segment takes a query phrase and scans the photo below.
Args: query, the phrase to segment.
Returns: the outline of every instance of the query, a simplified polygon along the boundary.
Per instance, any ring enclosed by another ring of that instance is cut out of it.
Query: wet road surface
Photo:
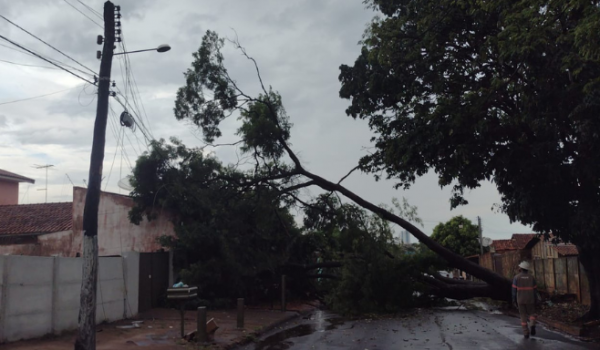
[[[598,344],[580,342],[566,337],[558,333],[544,329],[542,325],[537,326],[537,336],[527,339],[523,338],[519,319],[507,316],[494,314],[484,311],[424,310],[404,318],[348,321],[334,314],[323,311],[318,311],[307,317],[269,332],[255,342],[242,348],[244,350],[347,349],[351,350],[408,349],[451,350],[503,350],[507,349],[526,350],[571,350],[600,349]]]

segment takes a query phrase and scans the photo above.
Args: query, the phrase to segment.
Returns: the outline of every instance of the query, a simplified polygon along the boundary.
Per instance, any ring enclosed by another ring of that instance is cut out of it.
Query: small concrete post
[[[183,302],[180,302],[180,307],[181,325],[181,338],[184,338],[185,334],[184,331],[184,327],[185,309],[185,302],[181,301]]]
[[[244,298],[238,298],[237,301],[237,328],[239,329],[243,329],[244,327]]]
[[[281,280],[281,311],[284,312],[286,311],[286,275],[282,275]]]
[[[207,341],[207,331],[206,327],[207,319],[206,308],[207,307],[203,306],[202,307],[198,307],[197,312],[197,342],[198,344],[203,343]]]

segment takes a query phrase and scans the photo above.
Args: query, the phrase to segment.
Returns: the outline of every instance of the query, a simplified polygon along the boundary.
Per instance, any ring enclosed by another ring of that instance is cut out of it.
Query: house
[[[18,204],[19,192],[19,183],[24,182],[34,184],[35,182],[34,180],[5,170],[0,169],[0,205],[14,205]]]
[[[501,274],[510,279],[514,273],[516,273],[518,264],[524,260],[530,260],[532,257],[532,249],[540,240],[535,233],[528,233],[526,234],[513,234],[510,239],[494,240],[490,246],[490,252],[483,254],[479,259],[479,264],[485,267]]]
[[[73,203],[49,203],[18,205],[0,205],[0,255],[59,256],[70,256],[72,241]]]
[[[537,244],[533,247],[532,252],[532,259],[553,259],[563,257],[574,256],[578,256],[578,251],[576,246],[570,243],[564,243],[560,242],[557,244],[550,241],[553,239],[552,235],[548,238],[542,236]]]
[[[531,251],[538,242],[540,240],[535,233],[529,233],[527,234],[513,234],[510,239],[494,240],[490,246],[491,253],[496,254],[504,254],[510,252],[520,252],[520,255],[531,258]]]
[[[16,204],[0,206],[0,255],[21,255],[44,256],[75,257],[80,256],[82,252],[83,214],[87,189],[79,187],[73,187],[73,202],[32,204],[20,205]],[[157,219],[149,222],[145,220],[138,225],[131,224],[128,217],[129,210],[134,206],[133,199],[128,196],[106,192],[101,192],[99,208],[98,231],[99,256],[117,256],[125,252],[136,252],[147,253],[160,251],[164,249],[158,242],[159,237],[165,235],[174,235],[174,227],[168,216],[162,212]]]

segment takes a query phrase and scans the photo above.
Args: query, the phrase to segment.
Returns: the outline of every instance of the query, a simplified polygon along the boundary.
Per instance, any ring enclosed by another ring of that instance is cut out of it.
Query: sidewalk
[[[116,328],[118,326],[131,325],[131,320],[112,323],[97,326],[97,349],[115,350],[130,349],[134,346],[139,346],[154,350],[169,350],[196,349],[196,344],[186,342],[180,338],[180,318],[178,310],[168,309],[154,309],[138,316],[137,320],[144,320],[139,328],[125,329]],[[207,319],[214,318],[219,328],[216,332],[214,341],[211,345],[213,349],[229,349],[237,345],[250,341],[259,335],[285,322],[295,318],[301,314],[309,313],[317,308],[315,306],[297,303],[292,303],[287,306],[289,311],[271,310],[267,307],[246,309],[244,329],[239,331],[236,327],[237,317],[237,310],[216,310],[207,312]],[[3,350],[55,350],[72,349],[76,333],[70,332],[63,335],[46,337],[39,339],[28,340],[0,345]],[[185,311],[185,333],[196,330],[197,311]]]

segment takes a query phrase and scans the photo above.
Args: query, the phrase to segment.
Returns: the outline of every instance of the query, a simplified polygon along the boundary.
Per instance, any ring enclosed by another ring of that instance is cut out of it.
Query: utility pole
[[[95,350],[96,340],[95,320],[96,316],[96,297],[98,266],[98,213],[102,175],[102,166],[104,158],[105,138],[107,122],[111,71],[115,40],[115,16],[120,18],[120,14],[115,14],[115,5],[107,0],[104,5],[104,41],[98,83],[98,96],[96,117],[94,126],[88,185],[84,208],[83,225],[83,274],[80,298],[79,329],[75,345],[75,350]]]
[[[45,203],[47,203],[48,191],[48,168],[52,167],[55,165],[51,165],[47,164],[48,165],[34,165],[34,168],[39,169],[44,169],[44,167],[46,171],[45,178],[45,188],[43,189],[38,189],[38,191],[41,191],[42,190],[46,192],[45,195]]]
[[[483,249],[483,244],[482,246],[483,241],[482,240],[482,230],[481,219],[479,216],[477,217],[478,223],[479,239],[480,251],[480,255],[482,255],[484,254]]]

